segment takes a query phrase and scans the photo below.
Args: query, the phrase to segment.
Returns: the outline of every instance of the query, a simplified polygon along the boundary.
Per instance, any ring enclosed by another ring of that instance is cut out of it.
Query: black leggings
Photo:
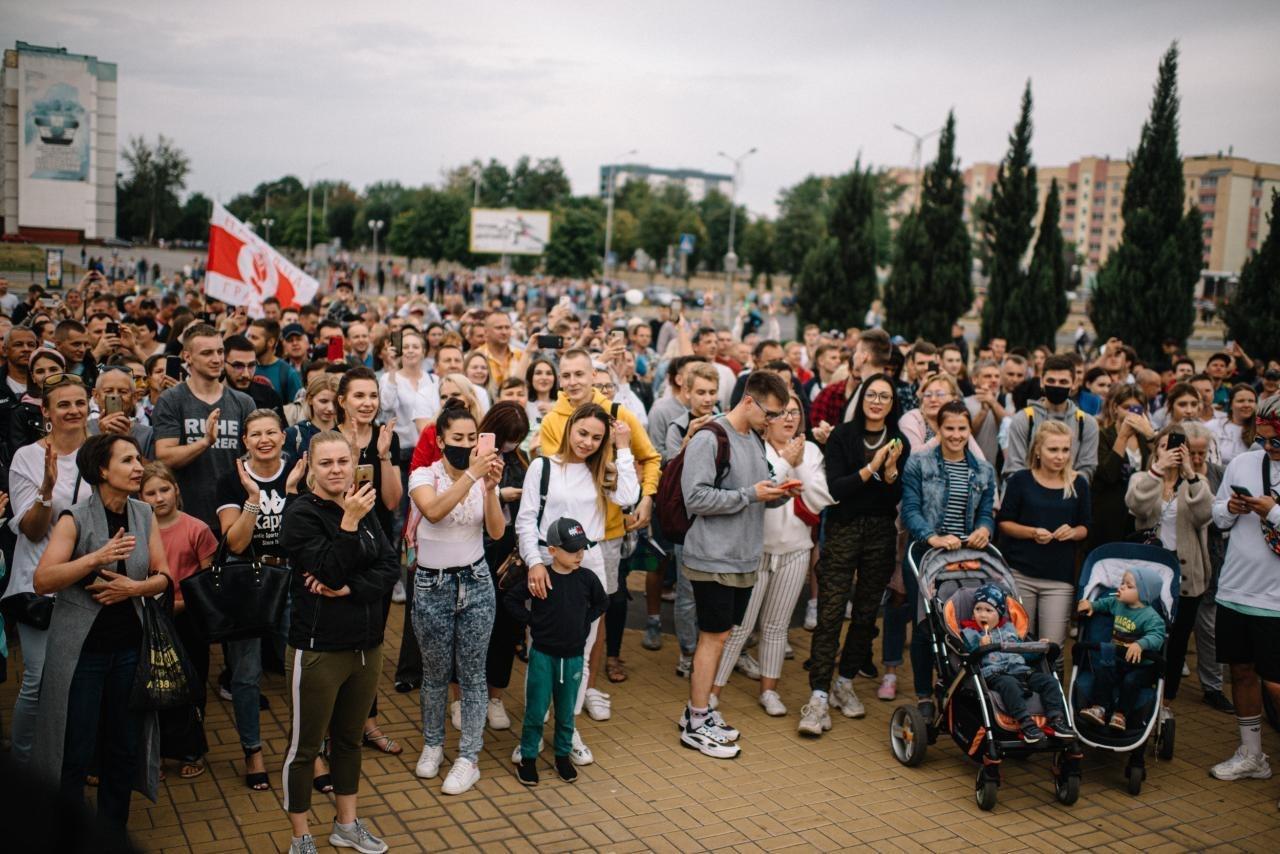
[[[1182,668],[1185,662],[1190,638],[1194,628],[1202,596],[1192,597],[1180,596],[1178,602],[1178,612],[1170,633],[1168,643],[1165,676],[1165,696],[1169,701],[1176,698],[1182,676]]]
[[[486,656],[486,681],[490,688],[505,689],[509,686],[517,642],[524,639],[524,627],[513,619],[502,603],[506,591],[499,590],[497,570],[516,548],[514,526],[509,526],[500,540],[486,542],[485,555],[495,587],[497,605]]]

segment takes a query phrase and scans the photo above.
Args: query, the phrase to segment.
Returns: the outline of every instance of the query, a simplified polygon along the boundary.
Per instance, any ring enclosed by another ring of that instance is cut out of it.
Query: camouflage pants
[[[839,675],[851,678],[855,676],[860,666],[871,659],[871,645],[876,632],[877,612],[894,567],[897,537],[894,518],[865,516],[846,521],[828,521],[820,560],[816,568],[818,587],[818,621],[812,638],[809,677],[811,690],[829,691],[847,601],[852,601],[852,619],[840,656]]]

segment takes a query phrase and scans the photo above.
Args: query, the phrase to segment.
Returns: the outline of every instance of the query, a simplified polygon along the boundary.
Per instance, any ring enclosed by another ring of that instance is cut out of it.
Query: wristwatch
[[[47,508],[52,508],[52,500],[39,497],[37,497],[37,503],[41,506]]]

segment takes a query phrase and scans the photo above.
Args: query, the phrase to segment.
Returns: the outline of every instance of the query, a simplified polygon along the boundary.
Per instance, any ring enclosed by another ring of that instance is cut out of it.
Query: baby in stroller
[[[1079,712],[1080,716],[1097,726],[1124,732],[1142,689],[1154,682],[1156,677],[1151,661],[1143,661],[1143,651],[1160,652],[1167,634],[1165,622],[1151,603],[1159,600],[1160,580],[1140,566],[1124,572],[1116,593],[1093,601],[1082,599],[1077,606],[1080,614],[1110,613],[1113,617],[1112,646],[1095,661],[1093,688],[1089,698],[1090,705]],[[1121,647],[1124,651],[1122,661],[1115,658]]]
[[[1075,736],[1069,724],[1057,682],[1050,674],[1034,670],[1020,653],[995,651],[986,655],[981,664],[982,675],[988,686],[1000,695],[1007,713],[1017,721],[1024,741],[1034,745],[1047,737],[1028,712],[1026,700],[1034,693],[1038,695],[1046,713],[1047,723],[1057,737],[1069,739]],[[973,651],[983,645],[1005,642],[1019,643],[1025,641],[1007,619],[1006,592],[995,584],[986,584],[975,591],[972,618],[961,623],[962,639],[966,651]]]

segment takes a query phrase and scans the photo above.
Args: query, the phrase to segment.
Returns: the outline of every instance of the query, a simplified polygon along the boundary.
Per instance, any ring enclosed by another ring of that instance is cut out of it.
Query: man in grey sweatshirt
[[[1040,400],[1030,402],[1026,409],[1018,411],[1010,417],[1002,476],[1006,479],[1015,472],[1029,467],[1026,457],[1035,429],[1047,420],[1056,420],[1067,424],[1072,436],[1072,468],[1091,482],[1098,460],[1098,426],[1094,417],[1078,409],[1069,397],[1074,376],[1074,365],[1069,357],[1064,355],[1051,355],[1045,359],[1041,380],[1044,397]]]
[[[729,438],[728,470],[717,472],[716,457],[718,442],[715,429],[703,429],[693,436],[685,450],[681,480],[686,511],[694,518],[683,545],[683,568],[693,587],[697,618],[698,638],[690,681],[690,700],[681,721],[681,744],[716,758],[734,758],[739,754],[738,733],[708,706],[711,686],[727,635],[742,620],[749,601],[763,549],[764,508],[783,505],[799,489],[784,491],[773,481],[760,432],[782,414],[790,395],[787,385],[776,373],[757,371],[749,375],[741,401],[732,410],[711,423]]]

